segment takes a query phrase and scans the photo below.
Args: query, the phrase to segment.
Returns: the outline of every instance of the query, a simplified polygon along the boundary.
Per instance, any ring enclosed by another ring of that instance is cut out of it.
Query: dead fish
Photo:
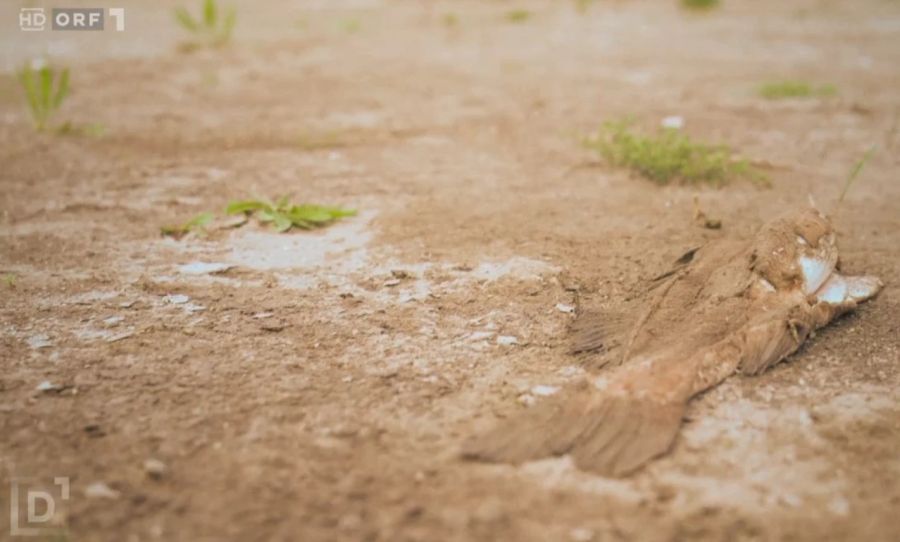
[[[690,399],[737,373],[755,375],[785,359],[819,328],[877,294],[883,285],[877,277],[841,275],[834,231],[828,219],[816,209],[806,209],[766,223],[751,242],[720,241],[691,250],[676,262],[675,268],[655,279],[655,286],[619,319],[586,312],[579,315],[573,334],[572,352],[603,351],[613,368],[597,380],[572,386],[483,434],[470,438],[462,447],[462,457],[475,460],[516,463],[569,453],[579,468],[612,477],[628,474],[671,449]]]

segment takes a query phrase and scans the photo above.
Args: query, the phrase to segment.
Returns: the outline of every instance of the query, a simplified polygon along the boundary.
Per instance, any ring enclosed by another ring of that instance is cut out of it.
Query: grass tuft
[[[69,93],[69,72],[68,67],[58,71],[46,64],[36,67],[29,63],[22,67],[18,73],[18,78],[25,95],[28,108],[31,114],[36,130],[41,131],[45,130],[50,119],[60,108]]]
[[[237,18],[236,9],[232,7],[223,12],[216,0],[204,0],[201,17],[195,19],[185,7],[179,7],[174,10],[174,15],[177,22],[181,27],[193,35],[197,39],[192,43],[183,48],[188,50],[204,46],[213,47],[222,47],[230,41]]]
[[[849,174],[838,200],[838,204],[842,203],[851,186],[857,178],[865,166],[870,160],[876,152],[876,147],[872,146],[867,151],[853,166]]]
[[[837,90],[835,86],[828,84],[816,86],[807,82],[799,81],[780,81],[762,84],[758,89],[758,93],[761,97],[771,100],[798,98],[829,97],[837,94]]]
[[[286,195],[275,202],[260,199],[231,202],[226,209],[226,214],[238,214],[243,213],[255,215],[260,222],[271,223],[274,229],[279,232],[285,232],[294,227],[302,229],[311,229],[325,226],[342,218],[355,215],[357,211],[348,209],[310,204],[293,205]]]
[[[577,12],[581,14],[585,14],[596,0],[575,0],[575,7]]]
[[[720,3],[719,0],[681,0],[681,4],[684,8],[697,11],[703,11],[710,10],[719,6]]]
[[[724,145],[713,145],[695,142],[677,129],[663,128],[653,135],[649,136],[633,132],[629,121],[605,122],[596,134],[585,139],[585,146],[597,152],[611,165],[626,167],[657,184],[665,185],[675,182],[692,185],[707,184],[718,187],[723,186],[737,178],[746,178],[758,184],[769,185],[768,179],[745,159],[736,158],[732,150]]]
[[[521,23],[526,21],[530,19],[532,15],[530,11],[522,9],[518,9],[507,12],[505,17],[508,22],[515,23]]]

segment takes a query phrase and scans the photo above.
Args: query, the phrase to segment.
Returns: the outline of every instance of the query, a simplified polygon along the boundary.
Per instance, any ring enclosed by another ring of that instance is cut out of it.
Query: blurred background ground
[[[4,73],[0,77],[0,300],[0,483],[28,475],[37,484],[69,476],[72,498],[58,505],[56,522],[69,540],[741,540],[897,539],[900,474],[898,271],[900,267],[900,185],[896,178],[900,71],[900,3],[889,1],[727,1],[707,14],[687,13],[674,2],[597,0],[581,12],[573,2],[454,1],[260,2],[240,4],[234,42],[224,49],[180,53],[172,3],[126,2],[127,32],[27,35],[17,29],[18,2],[0,5]],[[749,236],[764,221],[813,199],[829,211],[851,167],[873,145],[877,149],[835,218],[845,270],[879,275],[887,286],[878,298],[825,330],[788,362],[758,378],[734,378],[693,403],[673,453],[624,481],[579,472],[564,458],[513,467],[460,463],[454,450],[466,436],[592,370],[589,359],[567,357],[564,336],[575,283],[585,298],[612,302],[636,290],[702,239]],[[735,147],[771,177],[770,190],[741,181],[720,190],[652,184],[604,164],[578,142],[603,121],[629,116],[648,130],[670,115],[682,117],[686,134]],[[357,207],[361,214],[321,231],[276,234],[255,225],[179,241],[161,238],[158,229],[249,196],[288,194],[296,200]],[[26,60],[49,50],[53,61],[72,68],[72,91],[59,120],[103,126],[102,136],[34,134],[12,71]],[[770,102],[757,95],[759,84],[787,78],[835,86],[837,95]],[[692,218],[695,195],[706,212],[723,220],[722,230],[700,229]],[[220,274],[192,274],[196,260],[233,266]]]

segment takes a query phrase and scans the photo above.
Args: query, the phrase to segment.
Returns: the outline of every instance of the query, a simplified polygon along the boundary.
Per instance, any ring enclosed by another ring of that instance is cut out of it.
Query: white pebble
[[[86,487],[85,494],[88,498],[94,498],[117,499],[120,497],[121,493],[111,488],[106,484],[102,482],[95,482]]]

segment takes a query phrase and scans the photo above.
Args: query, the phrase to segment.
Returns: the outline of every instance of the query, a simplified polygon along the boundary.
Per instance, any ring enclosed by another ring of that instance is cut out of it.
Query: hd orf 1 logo
[[[21,8],[19,16],[20,28],[24,31],[42,31],[46,29],[49,21],[51,30],[58,31],[78,30],[97,31],[103,31],[105,27],[105,19],[107,15],[115,25],[115,30],[120,32],[125,30],[125,8],[52,8],[49,20],[45,8]]]

